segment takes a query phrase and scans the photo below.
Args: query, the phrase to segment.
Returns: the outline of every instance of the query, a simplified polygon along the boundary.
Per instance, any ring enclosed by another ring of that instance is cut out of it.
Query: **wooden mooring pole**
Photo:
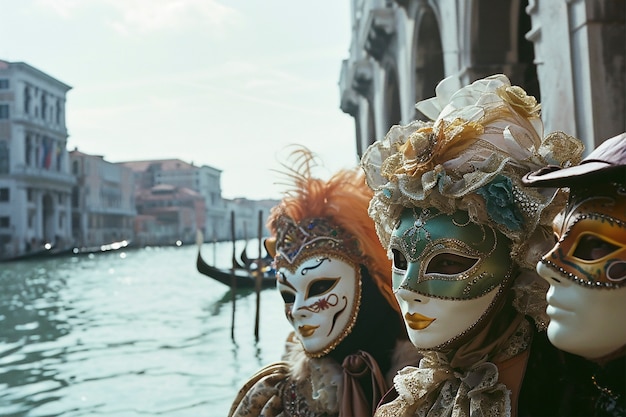
[[[231,230],[233,254],[232,258],[231,275],[231,291],[232,309],[231,332],[231,337],[234,342],[235,338],[234,332],[235,324],[236,300],[237,282],[236,284],[235,272],[236,264],[235,266],[236,256],[236,248],[235,241],[236,243],[235,226],[235,215],[234,211],[231,211]]]
[[[256,306],[255,323],[255,331],[254,329],[255,340],[258,341],[259,339],[259,332],[260,310],[260,299],[261,281],[263,278],[264,271],[262,269],[262,220],[263,211],[259,209],[258,218],[258,250],[257,267],[255,273]]]

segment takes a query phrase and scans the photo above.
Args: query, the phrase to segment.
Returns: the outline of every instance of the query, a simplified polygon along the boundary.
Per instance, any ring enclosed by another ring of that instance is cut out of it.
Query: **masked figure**
[[[286,319],[293,327],[283,360],[261,369],[240,391],[231,408],[230,416],[311,416],[371,416],[376,405],[388,388],[396,371],[408,363],[418,363],[419,357],[408,340],[391,287],[389,276],[390,263],[379,243],[372,220],[367,216],[367,206],[372,195],[359,168],[339,171],[327,182],[310,176],[314,158],[305,148],[293,153],[296,167],[288,173],[295,185],[271,212],[267,224],[273,236],[265,241],[266,248],[273,257],[278,289],[284,301]]]
[[[547,167],[524,177],[526,185],[537,187],[567,187],[570,191],[568,203],[564,210],[554,219],[553,226],[556,244],[537,264],[537,271],[550,285],[547,295],[547,313],[550,319],[547,333],[550,341],[558,348],[590,360],[593,366],[588,376],[595,387],[593,391],[596,397],[595,416],[626,416],[626,326],[623,321],[626,316],[626,133],[605,141],[586,157],[580,165],[563,169],[559,167]]]
[[[565,203],[565,195],[555,190],[526,189],[521,183],[521,176],[548,163],[563,165],[579,162],[583,148],[581,142],[562,133],[554,133],[544,140],[538,102],[502,75],[495,75],[461,88],[455,78],[445,79],[439,84],[435,98],[416,104],[432,121],[392,127],[383,141],[376,142],[367,149],[361,163],[374,194],[369,209],[381,242],[393,260],[392,271],[393,289],[399,303],[410,340],[423,356],[419,367],[407,366],[394,379],[394,386],[377,409],[375,416],[553,416],[559,408],[557,391],[565,386],[546,364],[558,362],[558,351],[545,339],[545,283],[535,272],[536,261],[551,244],[549,226],[552,219]]]

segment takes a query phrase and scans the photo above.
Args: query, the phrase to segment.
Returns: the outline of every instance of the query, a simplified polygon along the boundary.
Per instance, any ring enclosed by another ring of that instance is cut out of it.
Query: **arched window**
[[[415,102],[417,102],[435,96],[435,89],[437,85],[444,77],[444,66],[440,32],[436,17],[431,7],[425,4],[418,17],[418,24],[414,36],[414,64],[415,86]],[[428,120],[421,112],[415,110],[417,119],[424,120]]]

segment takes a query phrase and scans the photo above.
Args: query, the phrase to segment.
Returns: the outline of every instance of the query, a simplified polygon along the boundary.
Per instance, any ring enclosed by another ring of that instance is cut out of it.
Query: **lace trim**
[[[496,365],[490,362],[483,362],[476,364],[467,371],[462,373],[454,371],[449,365],[444,355],[436,352],[427,352],[419,368],[408,367],[398,373],[394,381],[394,385],[399,395],[394,401],[380,406],[376,412],[374,417],[403,416],[454,417],[469,417],[473,415],[481,415],[487,417],[507,417],[511,416],[510,390],[503,384],[498,382],[498,369]]]

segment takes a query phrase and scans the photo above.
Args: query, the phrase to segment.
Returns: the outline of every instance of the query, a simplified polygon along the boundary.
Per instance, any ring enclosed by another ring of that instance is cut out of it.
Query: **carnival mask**
[[[301,263],[293,273],[288,268],[280,268],[277,272],[277,285],[285,304],[285,313],[304,349],[311,356],[317,357],[327,354],[349,334],[356,320],[361,296],[361,278],[358,268],[343,260],[331,256],[310,258]]]
[[[613,184],[601,184],[590,189],[572,189],[568,206],[555,220],[553,226],[557,242],[551,251],[544,256],[537,266],[537,272],[551,284],[547,296],[548,306],[546,311],[550,318],[548,336],[552,343],[560,349],[592,359],[600,358],[617,350],[626,344],[626,326],[622,323],[626,313],[626,186]]]
[[[277,285],[285,304],[285,313],[304,349],[309,356],[316,357],[324,356],[331,351],[350,333],[358,315],[361,297],[361,286],[360,263],[364,261],[358,242],[352,235],[326,218],[316,218],[304,219],[297,223],[287,216],[280,216],[277,220],[277,238],[271,242],[270,252],[275,254],[274,261],[277,272]]]
[[[403,314],[410,339],[418,349],[441,349],[461,338],[479,324],[489,313],[499,297],[509,286],[513,263],[510,256],[510,240],[491,227],[470,222],[467,212],[458,211],[449,216],[434,209],[416,209],[404,209],[391,237],[389,249],[393,256],[392,280],[394,290]]]

